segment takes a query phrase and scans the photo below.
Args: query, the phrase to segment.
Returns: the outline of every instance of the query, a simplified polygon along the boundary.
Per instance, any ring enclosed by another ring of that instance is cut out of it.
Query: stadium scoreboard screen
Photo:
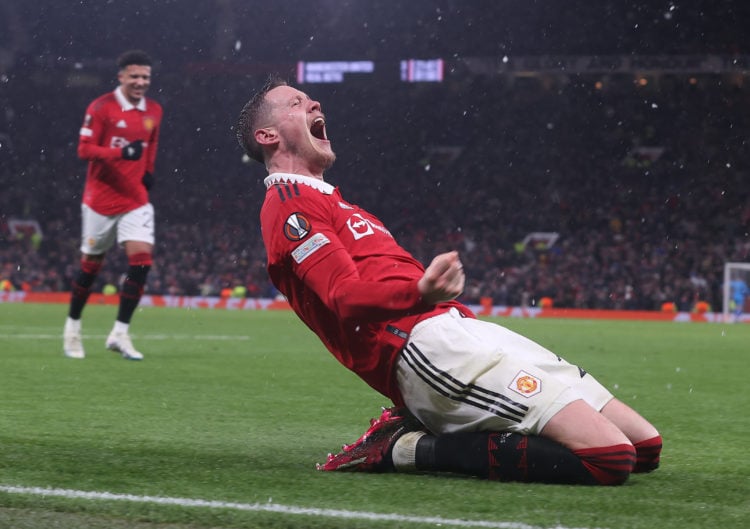
[[[299,61],[297,65],[297,82],[301,84],[306,83],[340,83],[344,81],[344,75],[355,73],[372,74],[375,69],[374,61],[334,61],[312,62]]]
[[[444,73],[444,61],[440,59],[423,60],[409,59],[400,62],[400,77],[401,81],[410,82],[442,82]]]
[[[420,82],[442,82],[444,78],[444,59],[407,59],[392,65],[377,65],[372,61],[298,61],[297,66],[297,83],[301,84],[310,83],[341,83],[351,76],[376,76],[386,78],[400,79],[400,81],[413,83]]]

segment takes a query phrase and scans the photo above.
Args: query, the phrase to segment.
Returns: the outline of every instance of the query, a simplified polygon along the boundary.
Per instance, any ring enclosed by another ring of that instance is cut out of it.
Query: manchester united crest
[[[541,380],[538,378],[524,371],[520,371],[514,378],[508,388],[526,397],[530,397],[541,392]]]
[[[147,116],[143,118],[143,126],[146,131],[149,132],[153,130],[155,126],[155,121],[152,116]]]

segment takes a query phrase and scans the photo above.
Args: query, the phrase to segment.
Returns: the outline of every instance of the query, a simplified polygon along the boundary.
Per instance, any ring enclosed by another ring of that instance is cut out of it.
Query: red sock
[[[619,485],[625,482],[632,471],[636,460],[636,452],[633,446],[626,444],[620,444],[612,446],[575,450],[572,452],[579,457],[584,465],[588,470],[601,485]]]
[[[95,276],[97,276],[103,265],[103,262],[99,261],[92,261],[83,259],[80,261],[81,269],[84,273],[89,274]]]
[[[117,320],[124,323],[130,323],[133,314],[139,303],[143,293],[146,282],[147,275],[151,267],[150,265],[137,264],[133,264],[136,260],[131,258],[131,262],[125,280],[123,281]],[[143,259],[149,254],[136,254],[136,256]]]
[[[102,261],[93,261],[82,259],[80,263],[81,267],[75,278],[73,280],[71,286],[71,298],[68,315],[73,319],[80,319],[84,308],[90,295],[92,286],[97,276],[103,265]]]
[[[459,432],[436,436],[426,435],[420,438],[416,448],[416,468],[421,471],[454,472],[492,480],[591,485],[599,484],[580,457],[562,445],[550,439],[538,436],[529,436],[508,432]]]
[[[151,253],[147,252],[143,252],[139,253],[136,253],[128,256],[128,264],[131,266],[150,266],[153,262],[153,258]]]
[[[658,468],[660,461],[660,455],[662,448],[662,437],[658,435],[652,438],[644,440],[634,444],[636,451],[636,463],[633,472],[640,473],[650,472]]]

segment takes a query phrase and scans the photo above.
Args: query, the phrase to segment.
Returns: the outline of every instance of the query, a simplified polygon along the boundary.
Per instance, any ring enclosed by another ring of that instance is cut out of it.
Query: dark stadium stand
[[[558,307],[659,310],[664,302],[674,302],[680,310],[691,310],[699,300],[719,311],[723,262],[750,260],[750,203],[748,129],[750,106],[747,77],[740,72],[680,72],[664,73],[515,73],[497,76],[448,74],[441,85],[355,80],[335,85],[303,85],[303,89],[321,101],[338,159],[327,180],[345,189],[345,195],[379,215],[401,243],[425,263],[437,252],[456,247],[461,252],[469,281],[463,300],[473,304],[490,297],[496,305],[533,305],[546,296]],[[244,284],[249,296],[273,297],[274,292],[266,277],[257,216],[264,192],[261,167],[243,163],[231,129],[240,108],[271,67],[217,69],[216,64],[239,65],[240,58],[186,57],[165,54],[155,72],[151,95],[164,105],[165,114],[153,201],[157,206],[157,246],[147,294],[217,295],[224,289]],[[74,152],[86,102],[114,83],[110,65],[95,55],[78,68],[71,57],[49,61],[50,41],[17,56],[0,80],[0,276],[19,290],[67,291],[78,255],[79,205],[85,165]],[[11,234],[10,219],[34,219],[41,225],[41,239]],[[119,282],[122,254],[114,252],[95,290]],[[527,233],[558,232],[559,238],[552,247],[519,246]],[[659,53],[730,53],[731,41],[710,49],[659,49]],[[569,51],[583,53],[582,44],[571,43]]]

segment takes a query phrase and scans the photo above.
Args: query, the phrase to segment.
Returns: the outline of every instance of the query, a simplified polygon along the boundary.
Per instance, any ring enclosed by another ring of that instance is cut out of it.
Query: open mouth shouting
[[[326,130],[326,125],[324,117],[320,116],[314,119],[310,127],[310,131],[311,135],[320,140],[328,141]]]

